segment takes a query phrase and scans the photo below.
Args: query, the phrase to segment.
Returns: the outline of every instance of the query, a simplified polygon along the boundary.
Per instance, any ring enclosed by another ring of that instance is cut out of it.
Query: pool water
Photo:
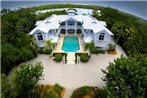
[[[63,50],[66,52],[75,52],[79,50],[80,49],[79,46],[78,37],[76,36],[65,36],[64,39],[62,47],[62,51]]]

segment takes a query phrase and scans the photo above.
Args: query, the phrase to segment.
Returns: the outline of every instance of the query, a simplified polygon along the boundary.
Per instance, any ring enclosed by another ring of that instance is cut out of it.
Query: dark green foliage
[[[85,51],[90,48],[91,43],[85,43],[84,49]]]
[[[97,88],[95,90],[95,98],[107,98],[107,91],[105,89],[101,89]]]
[[[39,52],[37,53],[44,54],[51,54],[52,53],[52,49],[47,49],[45,50],[41,49],[37,51]]]
[[[57,93],[61,92],[63,89],[63,87],[59,86],[61,85],[57,83],[53,86],[53,90]]]
[[[81,62],[88,62],[88,61],[90,57],[88,54],[84,54],[84,53],[80,55],[80,58]]]
[[[57,62],[61,62],[63,58],[62,54],[58,53],[60,54],[56,54],[54,60]]]
[[[18,93],[17,93],[15,88],[14,87],[13,82],[9,80],[11,79],[7,78],[9,77],[7,76],[3,73],[1,75],[1,93],[0,97],[3,98],[15,98],[16,97]]]
[[[43,73],[42,75],[43,71],[43,66],[40,61],[39,63],[38,63],[34,64],[36,65],[28,64],[24,64],[20,65],[20,69],[19,67],[18,70],[17,69],[16,74],[14,82],[17,89],[17,91],[19,94],[18,96],[22,98],[33,98],[31,97],[37,98],[35,97],[39,95],[38,92],[37,85],[38,81],[42,79]]]
[[[37,56],[36,46],[32,37],[26,34],[35,27],[34,26],[36,20],[35,19],[35,14],[33,14],[28,10],[22,9],[20,9],[16,11],[7,11],[7,13],[3,14],[1,18],[2,24],[1,29],[2,29],[1,33],[2,39],[1,43],[2,63],[2,72],[8,74],[11,69],[20,63],[31,59]]]
[[[106,75],[103,79],[106,83],[106,87],[108,94],[108,98],[144,98],[145,94],[145,88],[147,88],[147,84],[146,86],[147,80],[147,57],[145,56],[140,55],[138,56],[126,58],[122,57],[115,60],[114,63],[110,63],[106,70],[102,70],[105,75]]]
[[[134,54],[140,54],[138,53],[145,54],[147,53],[147,45],[144,43],[147,43],[146,37],[147,37],[146,31],[147,31],[146,27],[147,25],[147,21],[144,20],[134,16],[117,10],[109,7],[104,7],[106,8],[102,8],[98,9],[101,10],[101,16],[98,15],[96,11],[97,10],[96,8],[93,12],[93,16],[98,19],[101,20],[106,21],[107,24],[109,29],[114,33],[114,37],[116,41],[119,45],[120,44],[129,56],[134,56]]]

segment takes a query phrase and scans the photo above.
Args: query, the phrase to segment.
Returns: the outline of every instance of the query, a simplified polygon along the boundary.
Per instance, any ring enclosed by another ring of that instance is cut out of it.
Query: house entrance
[[[68,34],[74,34],[75,32],[75,30],[73,29],[68,29]]]

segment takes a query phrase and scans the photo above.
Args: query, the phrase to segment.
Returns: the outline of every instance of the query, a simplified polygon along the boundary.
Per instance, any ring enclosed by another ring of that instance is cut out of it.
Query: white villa
[[[71,10],[69,10],[67,15],[54,15],[54,14],[44,20],[40,21],[37,21],[35,25],[37,25],[36,26],[29,34],[34,36],[36,40],[38,47],[44,47],[44,42],[43,44],[42,40],[48,40],[52,38],[53,39],[52,42],[53,43],[57,44],[58,42],[59,37],[63,35],[72,35],[70,34],[76,35],[80,35],[82,38],[84,43],[88,43],[92,41],[93,41],[96,47],[99,48],[104,49],[108,49],[108,44],[112,43],[112,39],[113,33],[106,28],[107,25],[106,24],[104,21],[100,21],[96,19],[90,15],[77,15],[75,11]]]

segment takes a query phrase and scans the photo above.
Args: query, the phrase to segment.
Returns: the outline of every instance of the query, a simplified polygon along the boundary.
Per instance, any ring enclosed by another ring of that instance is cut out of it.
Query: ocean
[[[9,9],[8,8],[13,10],[17,9],[21,7],[22,8],[37,6],[45,5],[54,4],[62,4],[67,3],[78,4],[82,4],[95,5],[108,7],[109,6],[113,8],[115,8],[122,11],[126,12],[139,17],[144,19],[147,20],[147,1],[62,1],[64,0],[56,1],[43,1],[35,0],[33,1],[1,1],[1,9],[7,9],[5,8]]]

